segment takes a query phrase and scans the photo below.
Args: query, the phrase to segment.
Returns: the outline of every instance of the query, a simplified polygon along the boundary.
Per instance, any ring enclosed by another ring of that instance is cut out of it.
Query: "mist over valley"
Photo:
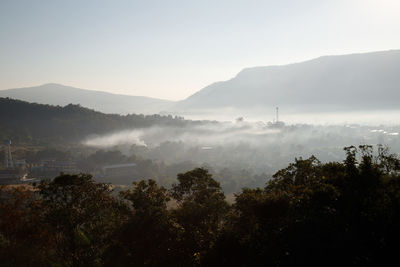
[[[30,157],[29,161],[39,165],[44,160],[68,160],[77,165],[75,171],[91,172],[95,178],[108,183],[128,185],[134,181],[146,178],[152,178],[169,187],[174,181],[177,174],[195,167],[203,166],[213,173],[227,193],[232,193],[245,186],[262,187],[276,171],[286,166],[296,158],[307,158],[314,155],[322,162],[341,161],[345,158],[344,147],[367,144],[376,146],[381,145],[388,146],[394,154],[400,152],[400,127],[394,120],[384,124],[377,120],[375,125],[371,119],[368,124],[344,123],[330,123],[325,116],[323,124],[311,124],[282,121],[289,115],[275,113],[272,120],[249,120],[240,116],[230,121],[202,120],[188,120],[178,116],[166,115],[128,115],[106,114],[71,104],[64,107],[44,105],[3,98],[0,105],[3,125],[2,138],[6,139],[12,136],[14,149],[19,158]],[[119,164],[145,164],[141,167],[110,176],[105,175],[104,168]],[[385,114],[375,114],[376,118],[384,118]],[[55,175],[42,173],[38,176]],[[229,168],[231,175],[226,175]],[[109,155],[116,156],[108,159]],[[39,175],[33,173],[32,177]]]
[[[203,267],[222,266],[254,267],[265,266],[287,267],[296,266],[392,266],[398,259],[400,230],[400,0],[283,1],[247,0],[159,1],[120,0],[108,1],[0,0],[0,241],[0,267],[55,266],[71,267],[86,266],[167,266]]]
[[[254,174],[270,176],[296,158],[315,156],[323,162],[340,161],[346,157],[342,148],[353,145],[388,145],[394,153],[399,153],[400,111],[398,107],[399,89],[400,49],[380,52],[321,57],[308,61],[288,65],[250,68],[244,69],[235,77],[227,81],[214,83],[181,101],[170,101],[134,96],[127,96],[75,88],[57,84],[47,84],[36,87],[4,90],[0,91],[0,96],[43,104],[56,105],[61,107],[28,104],[3,98],[3,129],[13,125],[15,134],[22,127],[32,141],[28,141],[25,136],[20,138],[20,142],[49,144],[57,149],[65,150],[71,144],[87,156],[95,151],[119,151],[128,157],[136,156],[169,165],[205,166],[216,172],[229,168]],[[144,178],[140,172],[136,178],[118,179],[118,183],[130,184],[133,179]],[[17,135],[5,131],[2,139],[13,139],[18,143]],[[96,168],[103,167],[99,165],[95,168],[83,168],[89,172],[96,173]],[[190,168],[184,168],[170,174],[172,180],[177,173]],[[16,118],[27,123],[15,124]],[[39,131],[42,127],[46,127],[47,133]],[[106,182],[117,183],[112,178]],[[22,110],[15,114],[14,109]],[[263,186],[264,181],[256,186]]]

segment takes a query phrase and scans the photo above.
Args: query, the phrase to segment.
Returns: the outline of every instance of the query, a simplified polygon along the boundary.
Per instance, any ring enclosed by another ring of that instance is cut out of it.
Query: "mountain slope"
[[[0,98],[0,138],[7,139],[22,143],[45,143],[43,144],[56,143],[59,145],[63,145],[69,142],[78,142],[90,135],[98,135],[116,132],[129,129],[129,130],[149,127],[154,126],[167,126],[182,127],[193,122],[170,116],[150,115],[140,115],[132,114],[128,115],[106,114],[79,106],[70,104],[64,107],[30,103],[23,101],[6,98]]]
[[[311,111],[315,112],[344,110],[399,109],[398,100],[400,96],[400,50],[380,52],[334,56],[327,56],[304,62],[294,64],[279,66],[258,67],[245,69],[232,79],[227,81],[215,83],[208,86],[184,100],[177,103],[173,109],[177,111],[198,110],[225,108],[249,109],[256,108],[266,108],[270,109],[274,106],[284,107],[286,111]]]
[[[0,97],[8,97],[21,100],[43,104],[58,105],[77,104],[103,112],[108,113],[117,113],[121,114],[136,113],[153,114],[168,108],[174,102],[165,100],[139,96],[132,96],[115,94],[98,91],[87,90],[56,84],[46,84],[42,86],[3,90],[0,91]]]

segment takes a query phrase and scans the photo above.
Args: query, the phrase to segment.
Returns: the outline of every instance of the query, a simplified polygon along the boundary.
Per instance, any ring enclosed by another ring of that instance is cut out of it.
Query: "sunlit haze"
[[[400,228],[400,0],[0,0],[0,161],[0,266],[252,266],[391,266],[398,261]]]
[[[236,1],[232,0],[210,1],[56,1],[49,0],[30,1],[1,0],[0,5],[0,89],[5,89],[40,85],[51,82],[82,88],[132,95],[140,95],[180,101],[213,82],[230,79],[244,68],[298,62],[324,55],[357,53],[395,49],[400,48],[400,2],[395,0],[347,0],[325,1],[312,0],[296,1]]]

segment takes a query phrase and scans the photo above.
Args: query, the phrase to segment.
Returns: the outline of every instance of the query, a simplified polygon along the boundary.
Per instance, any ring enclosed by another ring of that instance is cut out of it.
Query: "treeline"
[[[110,164],[127,163],[135,163],[136,165],[134,173],[125,174],[118,177],[95,177],[96,182],[97,181],[115,184],[129,185],[134,181],[140,180],[144,178],[150,178],[154,180],[160,185],[165,187],[169,187],[176,182],[176,174],[188,171],[197,167],[199,165],[189,160],[167,164],[161,161],[157,161],[143,158],[134,154],[128,156],[123,154],[118,150],[97,150],[96,152],[80,159],[78,167],[86,173],[93,173],[102,166]],[[252,170],[232,166],[225,168],[214,168],[205,163],[201,166],[206,169],[213,175],[213,179],[220,183],[220,185],[225,194],[229,194],[240,191],[244,187],[254,188],[264,185],[267,180],[273,175],[263,173],[259,174],[252,173]]]
[[[69,150],[61,150],[50,147],[35,151],[27,149],[21,149],[13,151],[13,155],[17,158],[21,158],[26,159],[27,163],[39,165],[42,160],[53,159],[57,161],[75,161],[80,172],[93,174],[95,181],[99,182],[110,183],[116,185],[131,185],[133,181],[137,181],[143,179],[154,179],[160,186],[169,187],[176,182],[176,174],[185,172],[200,166],[191,160],[179,162],[166,163],[162,161],[153,160],[136,155],[137,150],[129,151],[128,155],[123,154],[120,150],[97,150],[91,153],[82,148],[73,148]],[[263,173],[255,173],[251,167],[243,168],[233,164],[227,167],[219,168],[204,163],[199,165],[207,169],[220,184],[225,194],[229,194],[240,191],[244,187],[253,188],[263,186],[267,180],[271,178],[273,174]],[[109,176],[105,175],[99,176],[94,175],[100,171],[105,165],[122,164],[127,163],[136,163],[134,170],[118,175]],[[32,170],[29,174],[29,178],[45,177],[54,178],[54,171],[45,175],[39,171]],[[0,162],[4,161],[4,153],[0,153]]]
[[[205,169],[199,168],[178,175],[177,182],[169,189],[160,186],[153,180],[144,180],[133,184],[131,188],[116,195],[108,184],[94,182],[90,175],[62,175],[51,181],[43,181],[28,191],[21,188],[2,190],[0,210],[0,265],[5,266],[217,266],[290,266],[294,265],[351,266],[384,266],[397,260],[398,241],[400,236],[400,160],[381,145],[374,154],[371,146],[345,147],[347,156],[344,162],[321,163],[314,157],[296,160],[286,168],[277,172],[264,188],[244,189],[235,195],[235,204],[228,204],[219,184]]]
[[[0,138],[9,139],[21,143],[43,144],[81,141],[86,136],[93,134],[102,134],[126,129],[141,128],[149,127],[155,125],[183,126],[192,123],[201,123],[184,120],[182,117],[178,117],[155,115],[131,114],[125,116],[114,114],[106,114],[102,113],[76,105],[70,104],[64,107],[38,104],[32,103],[6,98],[0,98]]]

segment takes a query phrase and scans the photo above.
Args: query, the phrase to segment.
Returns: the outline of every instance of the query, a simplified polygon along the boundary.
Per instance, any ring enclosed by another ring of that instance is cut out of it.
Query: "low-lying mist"
[[[203,121],[199,125],[182,127],[160,126],[120,131],[100,136],[91,136],[83,141],[83,145],[105,149],[118,149],[126,153],[132,153],[145,158],[161,161],[169,164],[173,164],[186,161],[190,161],[198,165],[205,165],[218,169],[229,167],[251,169],[257,173],[267,172],[271,173],[285,166],[297,157],[308,157],[315,154],[322,162],[344,160],[344,146],[367,144],[387,144],[395,154],[400,152],[400,127],[388,125],[384,126],[368,126],[356,124],[328,125],[295,124],[287,125],[279,125],[271,123],[246,121],[239,119],[234,122]]]
[[[240,142],[245,142],[250,144],[257,145],[261,139],[269,143],[277,134],[281,133],[282,129],[273,128],[269,128],[263,123],[250,123],[246,122],[232,123],[228,122],[220,123],[215,123],[204,122],[201,126],[186,127],[158,126],[147,128],[127,130],[102,136],[92,136],[85,140],[84,144],[90,146],[104,147],[109,147],[117,145],[132,144],[154,147],[164,142],[183,142],[195,146],[206,146],[233,145]]]
[[[341,110],[337,107],[337,111],[329,111],[318,112],[308,111],[305,106],[301,111],[288,107],[280,108],[280,118],[288,124],[300,124],[323,125],[333,125],[356,124],[367,126],[386,125],[399,125],[400,110],[359,110],[357,111]],[[227,108],[187,111],[176,114],[185,117],[186,119],[199,120],[233,121],[236,118],[243,117],[247,120],[255,122],[260,121],[273,121],[276,115],[274,107],[264,108],[255,108],[249,109]],[[325,106],[320,109],[322,110],[326,110]]]

